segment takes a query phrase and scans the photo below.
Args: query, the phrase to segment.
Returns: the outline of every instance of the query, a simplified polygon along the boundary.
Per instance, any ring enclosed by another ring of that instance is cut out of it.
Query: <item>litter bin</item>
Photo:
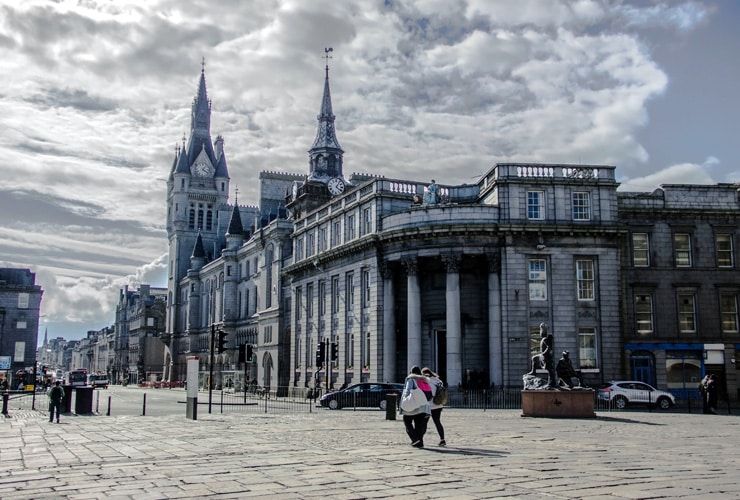
[[[73,386],[69,385],[63,385],[64,393],[64,397],[62,403],[61,412],[66,414],[71,412],[72,406],[72,394]]]
[[[398,394],[386,394],[386,420],[396,420]]]
[[[75,401],[75,413],[79,415],[92,413],[93,399],[93,387],[77,387],[75,390],[76,394]]]

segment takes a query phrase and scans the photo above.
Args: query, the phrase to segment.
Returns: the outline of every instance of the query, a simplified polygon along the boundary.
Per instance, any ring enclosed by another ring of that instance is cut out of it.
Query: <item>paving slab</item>
[[[328,498],[351,499],[376,498],[432,499],[443,498],[527,498],[577,499],[695,498],[740,499],[740,418],[735,416],[650,412],[598,413],[595,419],[522,418],[520,410],[467,410],[445,409],[442,415],[448,447],[438,447],[435,429],[430,425],[423,450],[411,447],[400,420],[385,420],[385,412],[321,411],[296,414],[199,414],[195,421],[182,416],[156,417],[66,417],[61,424],[49,424],[47,413],[31,411],[0,420],[0,452],[4,473],[0,478],[0,498],[136,499],[213,498]]]

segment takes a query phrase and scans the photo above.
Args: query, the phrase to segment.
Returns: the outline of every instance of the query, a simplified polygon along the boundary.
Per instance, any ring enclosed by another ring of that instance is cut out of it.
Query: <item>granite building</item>
[[[35,274],[29,269],[0,268],[0,375],[15,387],[22,372],[32,373],[35,368],[41,302],[43,291],[40,286],[35,283]]]
[[[210,110],[203,71],[193,108],[190,139],[177,149],[168,183],[167,225],[170,245],[166,340],[170,381],[184,380],[186,357],[199,356],[202,384],[212,369],[215,383],[237,388],[252,380],[264,387],[298,390],[316,386],[331,387],[363,381],[402,381],[411,364],[427,365],[439,372],[453,388],[519,387],[539,344],[539,326],[544,322],[555,336],[556,353],[567,350],[589,386],[611,379],[632,377],[676,389],[676,373],[681,370],[681,384],[696,377],[685,361],[677,371],[675,357],[698,356],[698,373],[723,366],[730,394],[735,394],[734,356],[738,322],[736,260],[738,185],[667,187],[653,193],[619,193],[614,165],[496,163],[472,185],[344,173],[344,152],[336,134],[327,66],[316,135],[303,173],[261,172],[258,206],[229,205],[229,175],[221,136],[211,145]],[[715,306],[699,324],[709,326],[686,338],[686,296],[694,296],[694,307]],[[687,233],[696,267],[669,264],[665,252],[685,251]],[[672,289],[675,309],[654,307]],[[224,338],[224,349],[211,356],[211,341]],[[645,331],[648,295],[654,330]]]

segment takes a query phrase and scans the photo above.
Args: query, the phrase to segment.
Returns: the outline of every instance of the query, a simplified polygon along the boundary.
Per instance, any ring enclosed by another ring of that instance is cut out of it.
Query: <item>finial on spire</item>
[[[332,52],[333,52],[333,48],[329,47],[330,48],[325,48],[325,55],[324,57],[326,61],[326,74],[328,79],[328,73],[329,69],[328,64],[328,60],[332,58],[329,54]]]
[[[238,205],[238,197],[239,191],[238,184],[235,189],[235,205]]]
[[[204,73],[205,67],[205,57],[202,57],[202,73]]]

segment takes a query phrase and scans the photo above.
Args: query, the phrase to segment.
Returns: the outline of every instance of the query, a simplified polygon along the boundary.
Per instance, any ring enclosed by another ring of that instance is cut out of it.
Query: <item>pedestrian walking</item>
[[[426,367],[422,369],[422,375],[423,375],[429,378],[432,391],[432,399],[430,402],[430,407],[431,417],[440,439],[439,446],[446,446],[445,433],[444,428],[441,422],[441,415],[443,407],[443,404],[438,404],[435,402],[437,399],[437,393],[444,389],[444,384],[439,375],[433,372],[430,368]]]
[[[54,386],[48,391],[49,403],[49,421],[53,423],[55,412],[56,410],[56,419],[57,423],[60,423],[60,419],[61,407],[63,399],[64,399],[65,393],[60,381],[56,381]]]
[[[709,379],[709,374],[706,374],[704,378],[700,382],[698,389],[702,400],[703,414],[710,414],[707,395],[707,386]]]
[[[424,448],[424,443],[423,439],[427,429],[428,422],[431,412],[429,401],[431,398],[431,389],[429,379],[421,374],[421,370],[417,365],[412,366],[409,374],[406,378],[399,411],[403,417],[404,424],[406,432],[411,440],[411,445],[418,448]]]
[[[706,396],[708,409],[708,413],[712,414],[716,414],[716,410],[718,403],[718,394],[719,390],[715,374],[709,374],[708,380],[706,386]]]

